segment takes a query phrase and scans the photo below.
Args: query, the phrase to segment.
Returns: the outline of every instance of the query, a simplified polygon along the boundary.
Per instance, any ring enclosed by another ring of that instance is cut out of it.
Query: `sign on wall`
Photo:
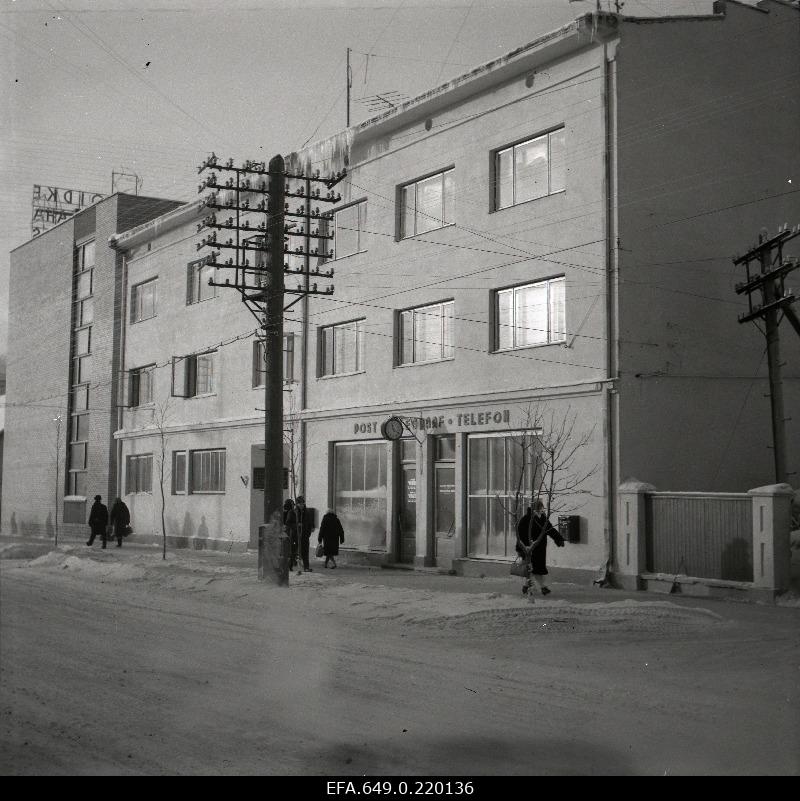
[[[82,210],[104,198],[104,194],[82,190],[40,185],[33,185],[32,206],[31,232],[34,237],[62,222]]]

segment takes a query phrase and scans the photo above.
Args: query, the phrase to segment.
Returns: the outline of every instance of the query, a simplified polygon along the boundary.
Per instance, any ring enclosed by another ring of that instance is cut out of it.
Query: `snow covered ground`
[[[701,774],[796,774],[800,772],[800,672],[800,614],[799,609],[622,592],[555,583],[553,595],[530,602],[519,593],[519,579],[470,579],[420,572],[349,568],[292,575],[288,589],[257,581],[254,556],[181,551],[162,559],[158,548],[66,545],[54,550],[46,543],[0,544],[0,622],[2,682],[0,765],[1,773],[246,774],[320,775]]]

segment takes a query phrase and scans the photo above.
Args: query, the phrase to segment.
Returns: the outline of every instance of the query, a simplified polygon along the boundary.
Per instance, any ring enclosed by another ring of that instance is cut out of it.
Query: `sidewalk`
[[[524,580],[518,577],[481,577],[449,575],[430,568],[417,570],[371,566],[350,565],[340,561],[336,569],[324,569],[323,560],[311,556],[311,575],[290,574],[289,585],[321,582],[329,586],[356,584],[368,587],[385,586],[394,590],[416,590],[428,593],[479,594],[496,594],[516,603],[525,598],[520,591]],[[223,569],[228,578],[254,578],[257,573],[257,555],[254,551],[229,553],[222,551],[183,549],[168,549],[166,564],[162,559],[161,546],[126,541],[122,548],[116,548],[116,541],[110,541],[104,552],[98,540],[90,549],[83,541],[70,540],[59,544],[59,549],[77,558],[163,569],[175,568],[176,572],[215,572]],[[550,581],[552,591],[545,601],[537,593],[533,601],[547,603],[558,601],[574,604],[607,604],[625,601],[673,603],[679,606],[718,610],[742,610],[746,608],[775,609],[776,605],[744,603],[726,600],[599,587],[595,584]],[[32,560],[54,551],[52,542],[48,540],[0,536],[0,559]],[[777,606],[800,608],[800,597],[794,592],[779,600]]]

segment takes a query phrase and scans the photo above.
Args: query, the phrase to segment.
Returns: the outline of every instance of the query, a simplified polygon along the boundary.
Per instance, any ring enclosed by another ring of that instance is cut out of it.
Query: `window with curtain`
[[[206,493],[225,493],[225,479],[226,453],[225,449],[215,449],[213,450],[198,450],[190,452],[190,492],[195,494]]]
[[[495,152],[495,189],[494,208],[498,210],[565,190],[565,131],[563,127],[556,130]]]
[[[366,244],[364,234],[366,223],[366,201],[361,201],[334,212],[334,257],[338,259],[350,255],[366,250]]]
[[[454,314],[454,301],[448,301],[410,309],[400,312],[399,327],[399,365],[409,364],[454,358],[453,326]]]
[[[454,169],[450,169],[426,178],[407,184],[401,188],[400,238],[405,238],[454,224],[454,200],[455,196],[454,181]]]
[[[565,319],[565,277],[559,277],[548,280],[502,290],[495,293],[495,350],[502,350],[561,342],[566,340]]]
[[[350,322],[321,328],[320,341],[321,353],[320,376],[340,375],[364,371],[364,328],[365,320],[361,319]]]

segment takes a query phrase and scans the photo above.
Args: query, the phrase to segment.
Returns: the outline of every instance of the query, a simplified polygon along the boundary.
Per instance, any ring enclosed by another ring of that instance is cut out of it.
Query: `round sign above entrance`
[[[388,440],[393,441],[400,439],[403,435],[404,425],[403,421],[398,417],[392,416],[383,423],[381,427],[381,432],[383,437]]]

